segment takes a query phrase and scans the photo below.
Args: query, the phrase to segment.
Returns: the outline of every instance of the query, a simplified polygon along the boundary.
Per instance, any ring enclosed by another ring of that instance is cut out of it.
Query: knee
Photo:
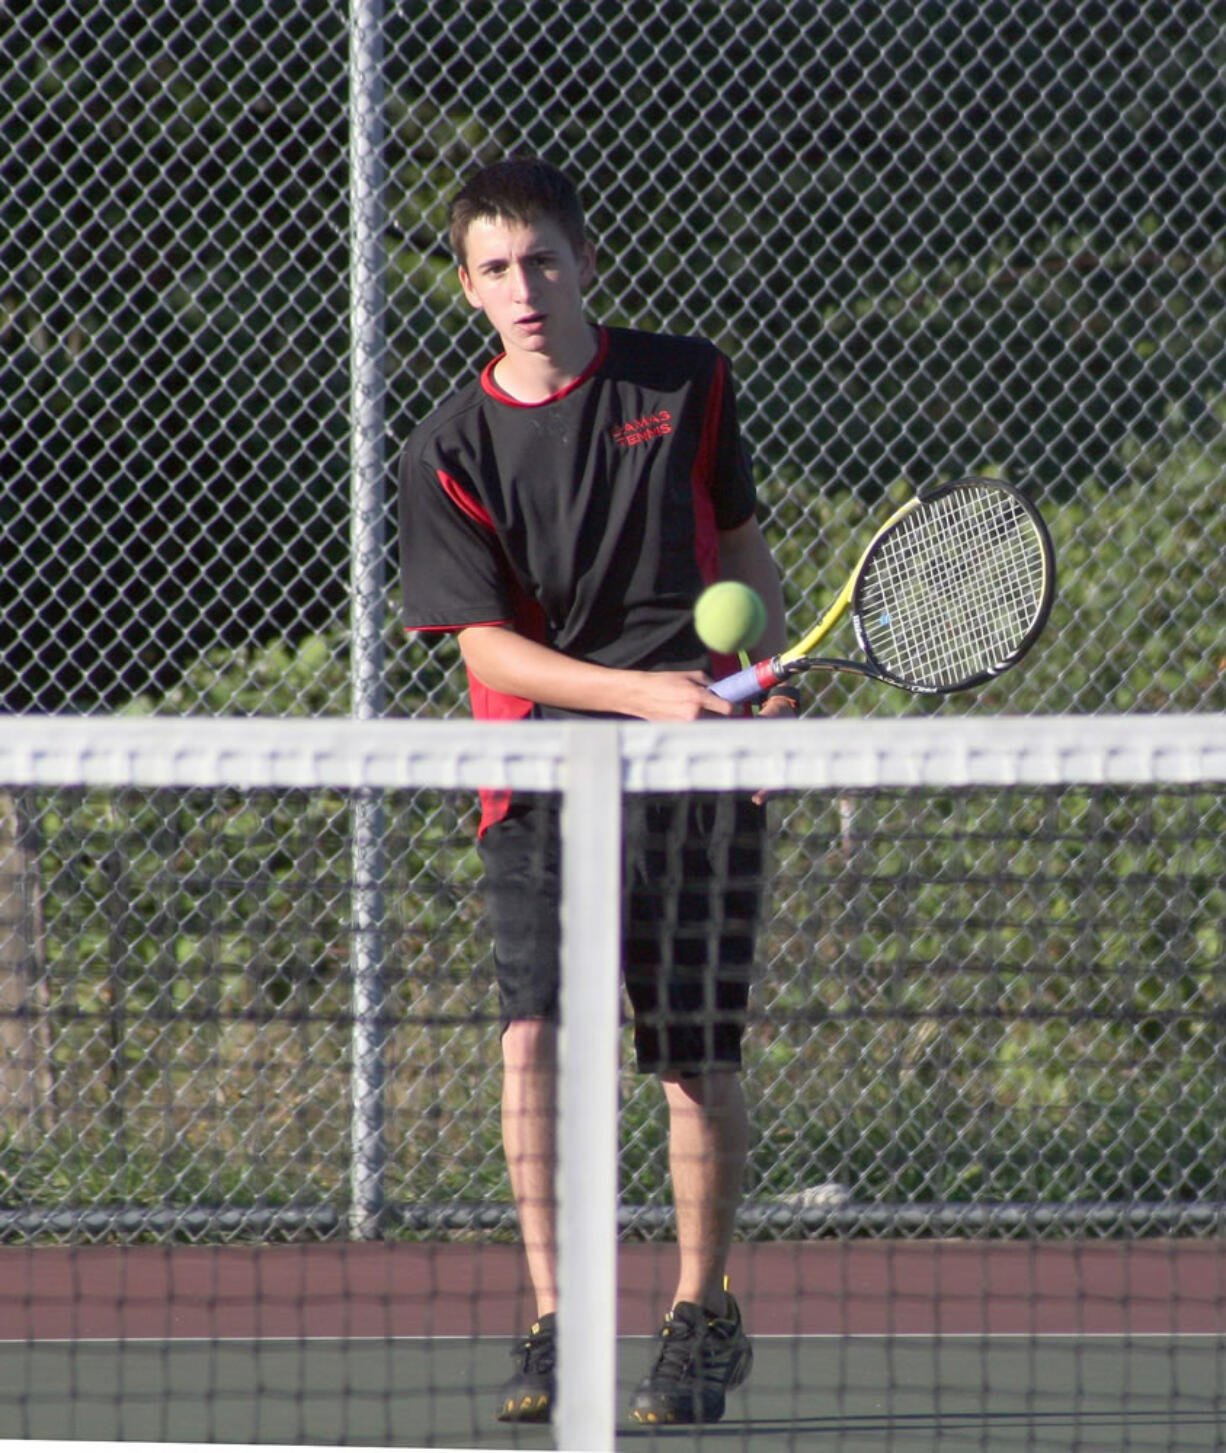
[[[513,1068],[551,1068],[556,1062],[557,1025],[548,1019],[525,1019],[511,1020],[502,1031],[501,1048],[504,1065]]]
[[[673,1107],[698,1107],[706,1110],[717,1111],[730,1107],[734,1108],[743,1103],[743,1092],[740,1071],[732,1069],[718,1069],[696,1074],[679,1073],[660,1075],[666,1099]]]

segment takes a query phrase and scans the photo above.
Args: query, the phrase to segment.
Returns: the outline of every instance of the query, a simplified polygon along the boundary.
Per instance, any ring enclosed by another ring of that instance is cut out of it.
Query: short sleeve
[[[407,630],[448,631],[475,625],[510,623],[513,613],[507,565],[492,522],[472,487],[433,462],[411,440],[401,461],[398,489],[398,536],[403,623]]]

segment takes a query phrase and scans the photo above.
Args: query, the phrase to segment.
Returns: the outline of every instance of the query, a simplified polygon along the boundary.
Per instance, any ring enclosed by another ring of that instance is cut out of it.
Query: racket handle
[[[712,684],[709,689],[726,701],[737,703],[752,701],[761,697],[773,686],[783,679],[785,674],[780,665],[778,656],[755,663]]]

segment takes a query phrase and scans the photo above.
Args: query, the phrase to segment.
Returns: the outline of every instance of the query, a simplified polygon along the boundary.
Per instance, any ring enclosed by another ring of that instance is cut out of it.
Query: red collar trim
[[[609,344],[607,329],[602,326],[598,328],[598,341],[594,356],[583,372],[558,392],[542,400],[531,403],[513,397],[500,388],[494,380],[494,370],[505,354],[500,354],[489,362],[482,371],[480,378],[481,385],[486,394],[500,403],[513,407],[529,409],[541,407],[557,402],[582,385],[602,367],[607,356]]]

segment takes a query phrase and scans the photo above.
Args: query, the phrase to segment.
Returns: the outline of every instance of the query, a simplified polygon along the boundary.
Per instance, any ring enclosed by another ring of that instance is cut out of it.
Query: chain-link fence
[[[379,205],[356,221],[383,225],[386,454],[489,354],[491,337],[460,300],[442,238],[445,200],[475,163],[524,147],[547,153],[580,179],[602,259],[593,317],[713,336],[735,362],[772,540],[787,573],[791,600],[838,579],[850,535],[893,493],[942,475],[996,470],[1022,483],[1049,506],[1063,552],[1063,595],[1046,652],[1026,674],[973,709],[1152,710],[1222,706],[1223,255],[1226,142],[1223,6],[1190,5],[702,3],[603,8],[495,3],[390,5],[370,36],[336,4],[29,6],[9,16],[4,33],[3,449],[5,462],[4,703],[12,710],[326,711],[347,709],[349,608],[350,360],[369,299],[355,299],[350,236],[362,167],[386,183]],[[442,677],[453,656],[415,644],[392,662],[396,709],[454,709]],[[378,88],[378,158],[351,151],[351,38],[377,62],[352,76]],[[899,710],[891,694],[858,694],[858,713]]]
[[[864,748],[859,725],[828,760],[792,732],[767,771],[808,758],[806,784],[781,798],[761,966],[755,982],[746,1067],[754,1123],[746,1217],[754,1232],[896,1231],[1143,1232],[1221,1226],[1226,1129],[1224,933],[1226,806],[1217,781],[1194,770],[1226,751],[1198,716],[1138,723],[1113,715],[1092,743],[1062,722],[1060,749],[1025,762],[1028,728],[967,735],[981,723],[886,723]],[[16,771],[27,868],[5,918],[38,942],[48,967],[1,1020],[8,1109],[0,1155],[0,1233],[296,1235],[339,1231],[365,1212],[355,1091],[378,1093],[376,1185],[389,1228],[424,1233],[506,1231],[514,1220],[499,1143],[498,1005],[485,955],[480,878],[463,791],[396,788],[384,794],[383,975],[365,1002],[378,1025],[387,1083],[365,1086],[352,979],[354,782],[415,778],[440,781],[464,759],[497,772],[499,751],[521,766],[557,747],[558,733],[499,747],[434,731],[403,751],[401,734],[290,735],[286,725],[185,722],[162,734],[70,722],[45,755],[12,727],[0,735],[0,771]],[[671,1215],[661,1098],[654,1080],[634,1073],[626,1035],[622,1088],[621,1214],[636,1235],[667,1234]],[[656,780],[682,786],[697,766],[736,782],[763,768],[755,746],[688,745],[654,732]],[[571,926],[590,960],[588,901]],[[955,781],[925,779],[925,762],[952,762]],[[1146,773],[1128,779],[1130,739]]]
[[[489,356],[491,337],[460,301],[442,235],[446,200],[473,165],[516,150],[539,151],[576,174],[602,261],[590,311],[603,321],[707,334],[733,357],[770,539],[794,610],[841,579],[865,527],[916,486],[963,472],[1000,472],[1044,506],[1060,556],[1060,595],[1044,640],[1023,668],[978,694],[931,706],[869,684],[824,683],[815,704],[831,714],[1220,711],[1225,705],[1226,474],[1226,5],[1096,5],[1031,0],[893,5],[756,0],[611,8],[489,0],[388,6],[47,3],[10,13],[0,36],[4,144],[2,364],[4,710],[79,713],[448,715],[465,710],[450,641],[402,640],[396,620],[391,465],[410,428]],[[54,1081],[86,1073],[77,1042],[47,1027],[98,1017],[91,1082],[112,1155],[130,1169],[89,1194],[118,1195],[141,1158],[123,1108],[170,1005],[227,1003],[226,954],[167,958],[168,908],[133,890],[132,875],[170,859],[156,807],[136,812],[88,869],[50,851],[46,805],[6,799],[0,852],[21,892],[8,896],[10,1029]],[[238,995],[245,1034],[276,1003],[298,1050],[253,1033],[243,1053],[269,1064],[307,1052],[293,961],[336,994],[350,964],[349,919],[262,904]],[[413,830],[436,854],[412,869],[425,903],[446,902],[438,864],[469,863],[471,818],[441,802]],[[480,1077],[469,1051],[430,1063],[420,1122],[403,1121],[406,1144],[431,1144],[436,1119]],[[92,904],[71,964],[41,908],[65,872]],[[390,970],[415,994],[436,970],[430,938],[396,943]],[[800,931],[782,916],[768,942],[768,971],[784,985]],[[460,897],[454,952],[480,966],[484,933]],[[72,1201],[86,1195],[59,1164],[47,1181]],[[471,1195],[445,1165],[434,1198]],[[794,1099],[825,1096],[818,1079],[787,1087]],[[269,859],[317,850],[273,839]],[[216,1065],[223,1054],[200,1029],[199,1053]],[[225,1178],[217,1167],[201,1174],[207,1200]]]

